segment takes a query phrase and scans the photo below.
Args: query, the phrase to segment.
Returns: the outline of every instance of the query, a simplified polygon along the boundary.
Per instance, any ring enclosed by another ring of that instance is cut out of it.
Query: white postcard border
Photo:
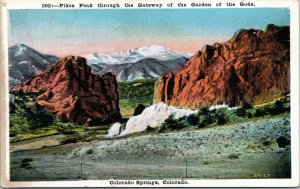
[[[291,179],[225,179],[188,180],[189,185],[170,185],[172,184],[163,185],[161,179],[159,187],[294,187],[299,186],[299,103],[299,46],[299,4],[298,0],[275,0],[271,1],[265,0],[250,0],[255,3],[255,7],[234,7],[237,8],[260,8],[264,7],[277,8],[281,7],[290,9],[290,23],[291,65],[291,149],[292,175]],[[23,0],[1,0],[0,4],[1,8],[1,52],[0,75],[0,91],[1,95],[0,102],[1,144],[1,185],[4,187],[140,187],[137,185],[111,185],[109,180],[66,181],[47,181],[25,182],[9,182],[9,152],[8,115],[8,98],[8,59],[7,26],[8,24],[7,9],[42,9],[40,4],[47,3],[83,3],[79,0],[41,0],[37,1]],[[140,0],[141,3],[151,2],[154,3],[163,3],[162,8],[169,8],[166,4],[185,2],[189,4],[196,1],[188,0],[175,1],[169,0],[146,0]],[[111,3],[116,2],[120,4],[128,2],[137,5],[140,1],[132,0],[101,0],[102,3]],[[237,4],[242,1],[234,0],[228,1],[218,0],[203,0],[200,2],[209,2],[212,4],[230,2],[236,2]],[[101,1],[91,0],[88,2],[97,3]],[[155,187],[151,185],[144,185],[141,187]],[[212,8],[227,8],[213,6]],[[188,8],[196,8],[194,7],[185,7]],[[179,7],[171,7],[174,8],[181,8]],[[136,6],[135,8],[140,8]]]

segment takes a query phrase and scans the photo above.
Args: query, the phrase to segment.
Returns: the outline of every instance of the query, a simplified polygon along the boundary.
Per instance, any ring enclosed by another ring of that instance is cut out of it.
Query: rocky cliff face
[[[117,83],[115,76],[110,73],[105,74],[101,77],[91,74],[91,70],[84,58],[80,57],[69,56],[58,61],[42,74],[35,77],[34,78],[12,88],[11,93],[36,93],[37,95],[36,99],[38,104],[42,106],[47,111],[56,114],[59,118],[81,124],[93,125],[105,122],[112,122],[120,116],[119,109],[119,97]]]
[[[194,56],[190,60],[184,68],[176,73],[169,73],[168,75],[160,77],[156,85],[154,98],[154,102],[164,102],[181,107],[198,108],[223,103],[233,106],[242,104],[245,101],[251,101],[255,104],[265,103],[273,100],[273,99],[289,93],[290,89],[290,56],[289,27],[280,27],[273,25],[268,25],[265,30],[243,29],[238,32],[228,41],[222,44],[217,43],[211,46],[206,45]]]

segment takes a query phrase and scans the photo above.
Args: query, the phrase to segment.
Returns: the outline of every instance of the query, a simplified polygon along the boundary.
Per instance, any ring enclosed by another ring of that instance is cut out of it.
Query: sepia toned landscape
[[[173,50],[155,43],[115,52],[94,52],[61,56],[44,54],[32,46],[20,43],[9,46],[9,52],[10,122],[9,126],[10,146],[10,181],[96,180],[117,179],[213,179],[291,178],[291,153],[290,142],[291,138],[290,105],[290,27],[286,24],[279,25],[268,23],[262,28],[239,28],[226,39],[203,45],[193,52]]]

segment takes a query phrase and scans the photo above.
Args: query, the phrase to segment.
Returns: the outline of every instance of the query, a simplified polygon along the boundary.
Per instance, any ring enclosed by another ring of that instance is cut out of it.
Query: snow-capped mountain
[[[109,64],[122,64],[138,62],[139,61],[146,58],[152,58],[160,60],[169,60],[178,58],[183,57],[189,58],[193,55],[187,53],[183,53],[177,52],[167,48],[157,45],[149,45],[151,46],[147,46],[128,50],[117,53],[105,54],[99,54],[95,53],[86,55],[83,55],[83,57],[87,58],[89,64],[96,64],[100,63]]]
[[[18,44],[13,46],[9,47],[8,51],[9,57],[9,80],[10,86],[12,86],[18,84],[39,74],[46,70],[47,67],[51,64],[58,60],[58,57],[51,55],[47,55],[40,53],[37,51],[23,44]]]
[[[133,49],[117,53],[107,54],[98,54],[96,53],[83,56],[86,57],[89,65],[92,69],[93,73],[101,75],[108,72],[112,72],[116,76],[118,81],[130,81],[138,79],[150,78],[154,78],[158,77],[163,74],[167,73],[171,71],[176,71],[181,68],[184,67],[187,61],[192,55],[188,54],[180,53],[164,47],[156,45],[149,46]]]

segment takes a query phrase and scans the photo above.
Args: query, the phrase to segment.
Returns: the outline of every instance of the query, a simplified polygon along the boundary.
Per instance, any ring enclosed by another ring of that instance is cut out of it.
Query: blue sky
[[[157,44],[176,50],[194,53],[207,43],[222,42],[226,41],[238,30],[242,28],[250,28],[261,29],[265,28],[267,24],[272,23],[278,25],[290,25],[290,19],[289,9],[280,8],[278,9],[274,8],[218,9],[208,8],[210,9],[104,9],[42,10],[9,10],[9,45],[13,45],[19,43],[23,43],[43,52],[53,54],[60,56],[71,54],[77,55],[93,52],[115,52],[146,45]]]

